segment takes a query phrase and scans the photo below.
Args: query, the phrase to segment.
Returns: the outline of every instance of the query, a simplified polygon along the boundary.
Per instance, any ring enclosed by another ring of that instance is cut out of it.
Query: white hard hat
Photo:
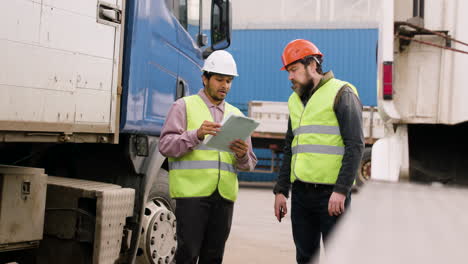
[[[201,71],[203,71],[233,76],[238,76],[236,64],[233,57],[229,52],[222,50],[216,50],[208,56],[208,57],[205,61],[204,66]]]

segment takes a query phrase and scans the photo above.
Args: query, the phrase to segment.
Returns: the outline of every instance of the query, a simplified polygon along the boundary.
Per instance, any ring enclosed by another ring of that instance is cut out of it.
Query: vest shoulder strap
[[[196,103],[200,103],[200,102],[204,103],[203,99],[197,94],[188,96],[182,98],[185,102],[187,104]]]
[[[338,87],[338,92],[337,90],[338,94],[344,86],[346,86],[350,87],[353,92],[358,96],[358,92],[355,86],[348,82],[333,78],[333,79],[329,80],[334,82],[332,83],[337,86],[335,87]]]
[[[231,113],[231,112],[238,115],[244,116],[244,114],[236,107],[230,104],[225,101],[225,112],[227,113]]]

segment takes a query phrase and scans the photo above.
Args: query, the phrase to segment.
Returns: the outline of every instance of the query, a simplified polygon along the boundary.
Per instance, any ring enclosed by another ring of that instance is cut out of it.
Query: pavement
[[[223,263],[230,264],[257,264],[266,263],[270,264],[279,263],[295,263],[295,249],[292,236],[290,215],[289,211],[280,224],[276,219],[273,211],[274,200],[274,196],[270,185],[260,186],[249,186],[242,183],[239,192],[238,199],[235,204],[233,220],[230,236],[227,242],[224,257]],[[290,204],[288,204],[288,209],[290,208]]]
[[[353,198],[351,209],[337,227],[335,234],[331,238],[327,253],[327,258],[322,264],[358,263],[363,264],[407,264],[422,263],[426,264],[455,263],[468,263],[467,256],[468,234],[468,206],[467,202],[468,188],[438,184],[394,183],[370,181]]]

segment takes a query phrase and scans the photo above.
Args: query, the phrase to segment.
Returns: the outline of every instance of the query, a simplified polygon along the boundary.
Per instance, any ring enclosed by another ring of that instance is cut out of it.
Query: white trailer
[[[356,263],[466,263],[467,228],[465,223],[467,218],[465,201],[468,191],[465,185],[468,181],[468,140],[468,105],[465,101],[468,95],[466,87],[468,76],[465,72],[468,65],[467,45],[458,41],[468,40],[467,19],[468,2],[464,0],[383,0],[379,42],[379,66],[378,105],[380,114],[385,124],[385,136],[374,144],[372,155],[372,180],[353,201],[354,205],[339,225],[329,243],[326,259],[320,263],[340,263],[351,260]]]
[[[382,5],[382,18],[379,30],[378,63],[379,67],[378,104],[380,114],[385,123],[385,137],[375,143],[372,155],[372,178],[394,181],[406,179],[428,182],[437,182],[462,184],[468,182],[468,156],[466,135],[468,134],[468,105],[466,101],[468,94],[466,87],[468,76],[464,71],[468,66],[467,44],[459,41],[468,40],[468,31],[464,30],[468,22],[467,12],[468,2],[461,0],[417,0],[413,1],[399,0],[383,0]]]

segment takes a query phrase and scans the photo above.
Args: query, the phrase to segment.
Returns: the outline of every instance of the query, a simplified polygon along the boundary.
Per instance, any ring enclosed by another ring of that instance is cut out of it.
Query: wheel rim
[[[138,263],[163,264],[170,264],[174,258],[177,246],[176,227],[176,218],[173,212],[169,208],[164,199],[157,198],[146,203],[145,212],[142,222],[142,231],[139,248],[143,253],[138,257]]]
[[[371,161],[369,160],[365,162],[364,162],[361,167],[361,172],[359,176],[362,182],[365,182],[371,179]]]

